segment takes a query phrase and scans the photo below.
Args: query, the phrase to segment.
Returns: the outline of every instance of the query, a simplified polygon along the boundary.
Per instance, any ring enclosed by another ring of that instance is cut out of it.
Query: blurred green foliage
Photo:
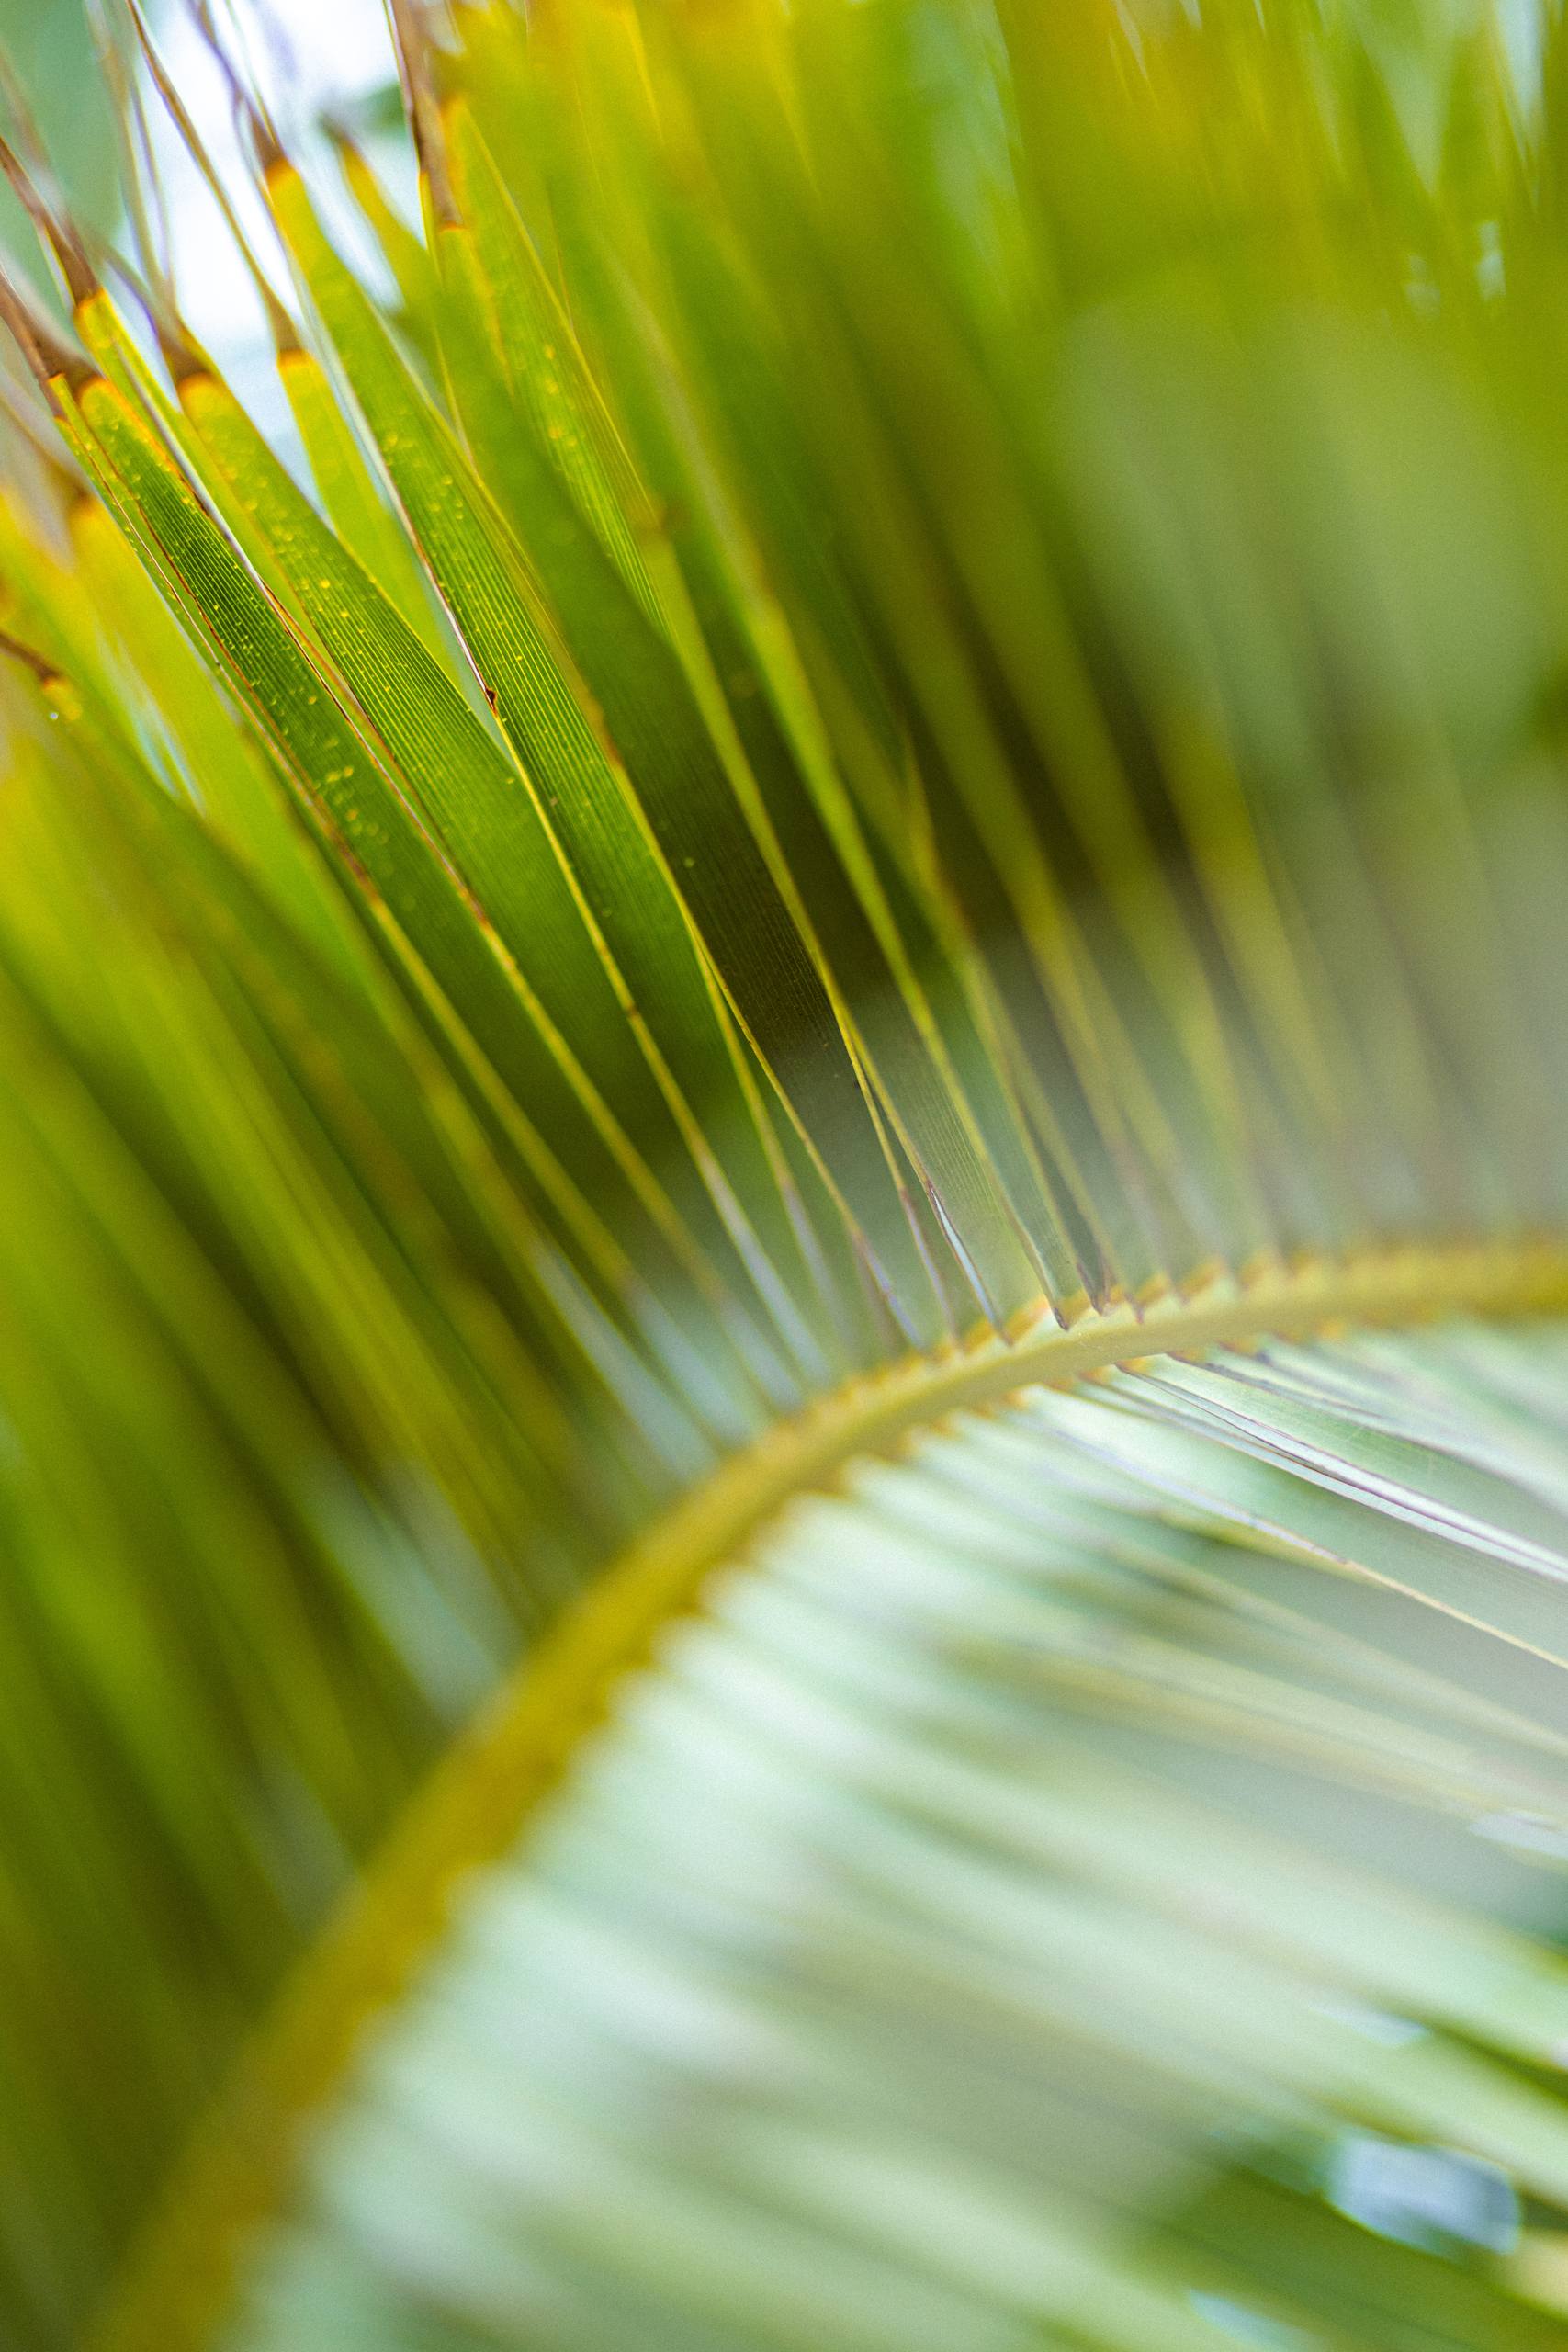
[[[100,69],[86,0],[0,0],[0,49],[39,132],[60,186],[77,216],[106,235],[115,228],[118,214],[120,140],[108,84]],[[6,189],[0,203],[0,243],[25,263],[35,251],[17,199]],[[17,127],[13,107],[0,99],[0,117],[14,141]]]

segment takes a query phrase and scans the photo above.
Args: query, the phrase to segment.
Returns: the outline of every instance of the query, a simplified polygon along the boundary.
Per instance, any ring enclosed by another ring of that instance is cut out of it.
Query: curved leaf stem
[[[280,2208],[307,2125],[346,2073],[367,2027],[407,1988],[441,1933],[465,1880],[512,1846],[609,1708],[616,1684],[648,1659],[663,1628],[697,1607],[709,1575],[733,1560],[795,1496],[829,1488],[856,1460],[890,1453],[950,1414],[997,1405],[1034,1385],[1062,1386],[1151,1359],[1328,1335],[1339,1328],[1406,1326],[1456,1313],[1510,1317],[1568,1309],[1568,1239],[1386,1248],[1349,1261],[1277,1267],[1057,1323],[1043,1306],[998,1333],[852,1379],[733,1456],[675,1504],[592,1582],[437,1765],[366,1878],[305,1962],[176,2169],[93,2339],[93,2352],[200,2352],[222,2324],[246,2238]]]

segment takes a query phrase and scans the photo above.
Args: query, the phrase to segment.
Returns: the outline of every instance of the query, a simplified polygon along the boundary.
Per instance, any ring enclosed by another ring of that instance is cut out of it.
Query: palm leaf
[[[341,134],[351,205],[230,66],[290,277],[267,294],[294,439],[275,445],[183,321],[154,250],[128,271],[65,215],[28,133],[12,174],[62,270],[71,333],[0,296],[23,359],[0,522],[7,756],[1,873],[0,1759],[0,2335],[107,2352],[1087,2348],[1549,2346],[1568,2310],[1568,1979],[1561,1869],[1568,1849],[1568,1002],[1560,933],[1568,873],[1562,40],[1554,10],[1400,26],[1360,7],[1035,8],[1010,0],[463,6],[441,28],[393,8],[423,184],[416,233]]]

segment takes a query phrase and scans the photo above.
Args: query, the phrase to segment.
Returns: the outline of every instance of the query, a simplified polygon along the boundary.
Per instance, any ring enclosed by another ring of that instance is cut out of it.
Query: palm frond
[[[7,287],[0,305],[36,383],[0,508],[6,782],[0,797],[0,1216],[1,2074],[0,2326],[29,2347],[567,2347],[1546,2346],[1568,2307],[1568,1977],[1562,1960],[1568,1052],[1562,34],[1557,12],[1468,10],[1408,29],[1361,7],[897,0],[492,6],[394,13],[423,181],[416,233],[344,133],[338,188],[231,69],[293,293],[266,295],[291,437],[273,442],[184,320],[155,252],[125,268],[17,162],[71,322]]]

